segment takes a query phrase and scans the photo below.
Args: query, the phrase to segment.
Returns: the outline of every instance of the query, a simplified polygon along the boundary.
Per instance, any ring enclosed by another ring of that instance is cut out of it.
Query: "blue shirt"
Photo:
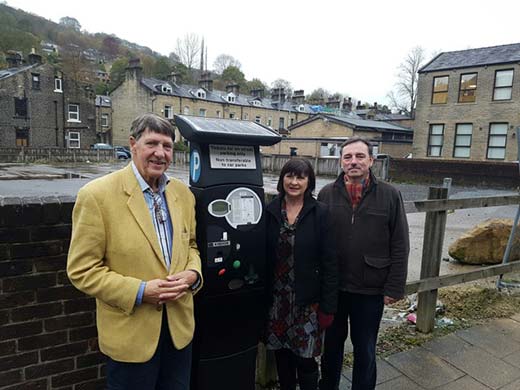
[[[173,229],[164,191],[169,180],[165,173],[159,178],[159,189],[157,193],[153,193],[151,188],[141,175],[132,160],[131,166],[142,191],[151,216],[154,227],[167,268],[169,269],[171,264]],[[141,305],[146,282],[142,281],[136,297],[136,304]]]

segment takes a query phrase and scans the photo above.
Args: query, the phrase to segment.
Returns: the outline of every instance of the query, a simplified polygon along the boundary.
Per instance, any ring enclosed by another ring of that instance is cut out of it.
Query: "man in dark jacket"
[[[384,305],[393,303],[403,297],[406,279],[409,248],[408,226],[401,195],[395,188],[386,183],[376,180],[369,169],[373,163],[372,148],[368,141],[358,137],[352,137],[341,145],[341,162],[342,172],[336,181],[327,185],[320,191],[318,199],[330,206],[332,229],[336,245],[340,274],[338,309],[333,324],[326,332],[324,353],[321,360],[322,379],[320,383],[320,390],[338,390],[343,360],[344,346],[350,324],[351,340],[354,347],[354,360],[352,380],[352,390],[371,390],[375,388],[376,380],[375,347]]]

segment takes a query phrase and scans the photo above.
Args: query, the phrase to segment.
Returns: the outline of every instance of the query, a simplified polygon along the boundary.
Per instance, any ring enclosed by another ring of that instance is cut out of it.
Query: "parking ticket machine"
[[[197,242],[201,255],[204,286],[195,298],[195,315],[196,327],[193,348],[192,390],[222,389],[229,390],[247,390],[255,388],[255,375],[257,344],[265,313],[265,225],[263,217],[264,199],[263,182],[259,146],[275,144],[281,140],[280,136],[270,129],[254,122],[175,115],[175,122],[182,135],[190,141],[190,187],[196,199],[197,227]]]

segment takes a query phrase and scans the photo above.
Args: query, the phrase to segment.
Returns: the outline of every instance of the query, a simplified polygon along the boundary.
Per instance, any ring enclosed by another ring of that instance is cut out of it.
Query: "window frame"
[[[67,107],[67,122],[73,122],[77,123],[81,122],[80,115],[80,105],[76,103],[69,103]],[[77,112],[71,111],[71,107],[73,106],[76,106],[77,108]],[[70,115],[73,114],[77,114],[77,118],[75,119]]]
[[[507,101],[512,100],[512,93],[514,78],[514,68],[509,68],[507,69],[499,69],[495,70],[495,75],[494,80],[493,91],[492,100],[495,101]],[[508,72],[506,71],[510,71],[512,72],[511,83],[509,86],[501,86],[497,87],[496,85],[497,79],[497,74],[500,72]],[[503,99],[499,99],[495,98],[495,93],[501,89],[509,89],[509,98]]]
[[[453,155],[451,155],[455,158],[468,159],[471,157],[471,151],[473,131],[473,124],[471,123],[457,123],[455,126],[454,140]],[[459,128],[459,126],[467,126],[467,125],[471,126],[471,132],[468,134],[458,134]],[[458,145],[457,143],[459,139],[458,137],[467,137],[469,134],[469,145]],[[468,156],[457,156],[456,154],[457,150],[462,150],[462,149],[466,150],[467,149],[469,153],[468,152]]]
[[[478,88],[478,72],[471,72],[469,73],[464,73],[460,75],[459,81],[459,85],[458,102],[463,104],[468,103],[475,103],[476,101],[476,92]],[[464,76],[468,76],[469,75],[475,75],[476,77],[475,87],[473,88],[466,88],[464,89],[462,88],[463,82],[462,80]],[[473,100],[469,101],[465,101],[461,100],[461,98],[463,94],[463,92],[467,92],[468,91],[473,91]]]
[[[172,105],[164,105],[163,111],[165,119],[172,119],[174,118],[173,107]]]
[[[440,76],[437,76],[433,77],[432,86],[432,91],[431,104],[435,105],[440,104],[447,104],[448,100],[449,84],[449,75],[444,75]],[[436,91],[435,88],[435,83],[437,79],[441,79],[446,77],[447,81],[446,86],[446,90]],[[440,95],[441,94],[445,94],[445,101],[440,102],[436,102],[435,99],[436,95]]]
[[[31,86],[33,90],[40,90],[41,88],[41,78],[39,73],[31,73]]]
[[[73,149],[79,149],[81,144],[81,135],[79,131],[69,131],[68,133],[67,144],[68,148]],[[72,147],[71,142],[76,142],[77,140],[77,146],[73,146]],[[72,139],[71,136],[72,134],[77,135],[77,138]]]
[[[199,116],[202,117],[206,117],[207,111],[207,109],[203,108],[199,108]]]
[[[444,140],[445,124],[441,123],[437,123],[435,124],[430,124],[429,127],[427,143],[427,157],[442,157],[443,148],[444,144]],[[438,136],[440,135],[441,137],[441,143],[439,144],[432,144],[431,141],[431,137],[434,136]],[[438,126],[442,126],[442,131],[440,134],[436,134],[432,133],[433,128]],[[439,147],[439,153],[435,155],[431,152],[432,147]]]
[[[279,125],[278,129],[280,130],[281,129],[285,129],[285,117],[279,117]]]
[[[25,97],[20,98],[14,97],[14,117],[21,118],[27,118],[28,116],[28,99],[29,98]]]
[[[30,129],[28,128],[15,128],[15,143],[16,147],[29,147],[30,134]],[[21,141],[26,140],[25,145],[23,141],[19,143],[19,139]]]
[[[57,77],[55,77],[54,80],[54,92],[63,93],[63,81],[61,78]]]
[[[109,127],[109,114],[107,113],[102,113],[101,116],[101,127]]]
[[[255,123],[261,124],[261,117],[260,115],[256,115],[255,118]]]
[[[506,155],[507,141],[508,131],[509,127],[509,123],[505,122],[493,122],[489,124],[488,139],[486,151],[486,160],[505,160]],[[505,134],[491,134],[491,130],[494,125],[505,125],[506,130]],[[492,148],[492,150],[503,149],[503,158],[489,157],[489,153]],[[492,137],[495,139],[499,138],[499,137],[504,139],[504,146],[492,146],[490,145]]]

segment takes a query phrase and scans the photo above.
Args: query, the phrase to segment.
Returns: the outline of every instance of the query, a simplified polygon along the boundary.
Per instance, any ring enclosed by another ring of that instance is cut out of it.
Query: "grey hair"
[[[164,118],[156,114],[150,113],[146,113],[137,117],[132,123],[130,131],[130,136],[137,140],[138,140],[147,129],[152,132],[163,134],[171,137],[173,142],[175,139],[175,135],[174,128],[170,122]]]

